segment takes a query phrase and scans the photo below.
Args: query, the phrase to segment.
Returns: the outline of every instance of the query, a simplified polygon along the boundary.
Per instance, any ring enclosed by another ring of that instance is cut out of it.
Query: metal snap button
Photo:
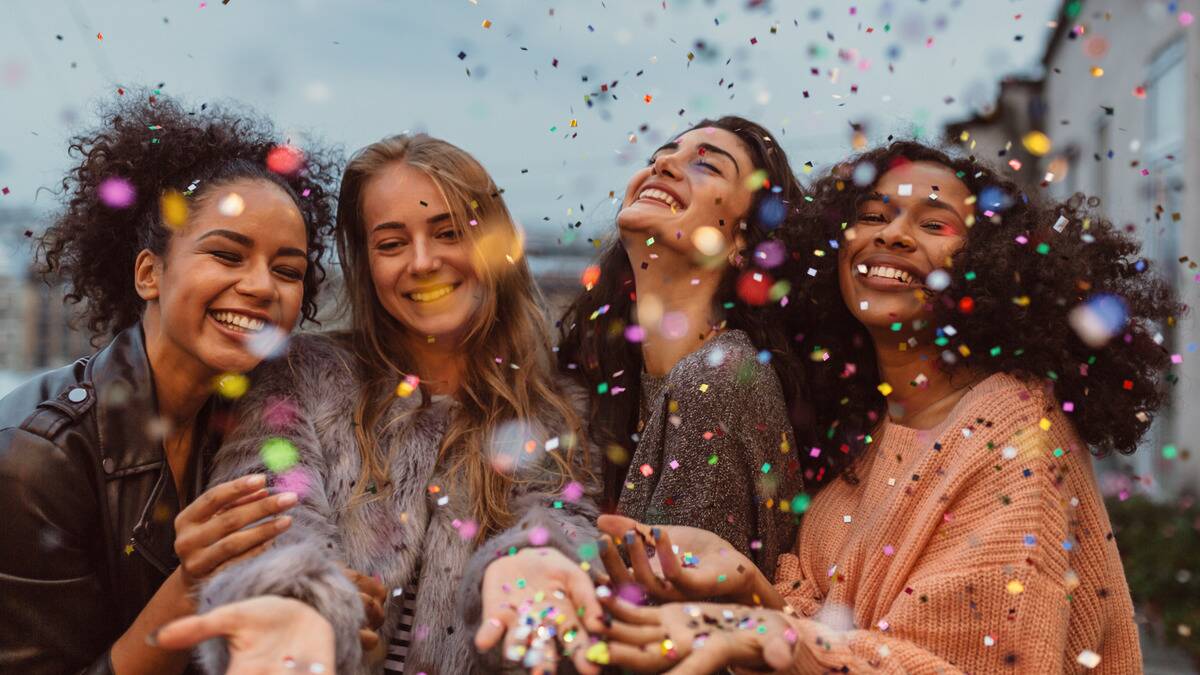
[[[110,474],[113,473],[115,465],[111,458],[105,458],[102,462],[102,467],[106,474]]]
[[[79,387],[71,389],[68,393],[68,399],[74,403],[83,403],[88,397],[88,392],[85,388]]]

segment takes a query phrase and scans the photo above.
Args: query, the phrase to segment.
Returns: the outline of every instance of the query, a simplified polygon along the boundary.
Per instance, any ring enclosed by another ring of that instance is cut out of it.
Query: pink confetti
[[[267,402],[263,414],[263,421],[275,431],[294,424],[298,418],[298,410],[296,405],[290,398],[277,398]]]
[[[1179,23],[1185,27],[1190,26],[1194,21],[1194,16],[1191,12],[1184,11],[1179,14],[1178,19]]]
[[[458,531],[460,538],[467,540],[474,538],[478,531],[478,524],[473,520],[462,521],[456,518],[452,523],[452,524]]]
[[[892,545],[885,545],[883,548],[883,552],[885,556],[890,556],[894,555],[895,550]]]
[[[578,482],[572,481],[565,486],[563,492],[563,500],[571,502],[577,502],[583,495],[584,490],[582,485]]]
[[[102,203],[111,208],[127,208],[134,203],[136,196],[135,190],[131,183],[122,177],[110,177],[102,181],[97,188],[98,196]]]
[[[534,527],[529,534],[529,542],[535,546],[544,546],[549,540],[549,533],[547,529],[543,527]]]
[[[311,481],[307,474],[300,467],[296,467],[276,475],[273,480],[273,488],[278,492],[295,492],[300,499],[303,500],[311,487]]]
[[[1073,402],[1069,401],[1065,401],[1062,405],[1062,409],[1066,412],[1073,412],[1075,408]]]

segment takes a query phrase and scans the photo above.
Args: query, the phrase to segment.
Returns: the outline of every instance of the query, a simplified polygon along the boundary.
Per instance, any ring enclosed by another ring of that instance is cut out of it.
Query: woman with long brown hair
[[[498,555],[530,548],[561,563],[572,583],[592,587],[576,562],[580,544],[594,537],[580,414],[571,404],[574,394],[556,376],[538,293],[522,253],[521,235],[489,174],[470,154],[444,141],[419,134],[388,137],[359,151],[346,167],[339,197],[337,239],[352,324],[348,333],[295,338],[286,357],[254,374],[252,386],[238,408],[238,423],[215,459],[213,481],[264,471],[301,494],[291,529],[259,558],[223,571],[207,586],[200,600],[204,609],[262,593],[289,596],[313,605],[335,628],[338,672],[467,672],[475,668],[471,636],[480,614],[480,588],[485,569]],[[343,564],[379,577],[391,593],[382,632],[387,652],[363,659],[356,634],[362,619],[362,602],[338,571]],[[570,619],[555,628],[587,636],[566,593],[549,591],[537,602]],[[601,611],[589,592],[587,620],[595,628]],[[219,648],[204,652],[210,670],[222,666]]]

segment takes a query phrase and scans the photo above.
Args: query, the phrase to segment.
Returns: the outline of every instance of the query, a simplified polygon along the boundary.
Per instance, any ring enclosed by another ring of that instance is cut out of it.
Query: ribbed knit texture
[[[1011,376],[997,373],[973,387],[938,428],[922,431],[885,422],[857,468],[858,484],[838,479],[816,495],[802,524],[796,553],[780,556],[776,586],[800,616],[800,635],[823,666],[855,672],[918,673],[1055,673],[1060,672],[1139,673],[1142,663],[1132,604],[1107,513],[1098,490],[1088,450],[1051,394]],[[1092,671],[1078,661],[1086,649],[1101,658]]]

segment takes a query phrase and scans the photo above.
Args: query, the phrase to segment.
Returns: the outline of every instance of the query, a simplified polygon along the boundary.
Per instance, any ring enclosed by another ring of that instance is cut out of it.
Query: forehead
[[[749,152],[744,143],[736,134],[727,130],[714,127],[702,127],[690,130],[679,136],[674,140],[683,148],[692,148],[707,143],[718,147],[734,156],[743,167],[753,164]]]
[[[299,208],[291,196],[280,186],[262,178],[237,178],[214,185],[204,193],[195,205],[195,214],[198,218],[188,219],[196,226],[189,228],[189,233],[198,236],[209,230],[218,228],[248,233],[262,233],[274,235],[299,237],[302,242],[305,238],[304,220]]]
[[[890,169],[879,178],[874,188],[876,192],[903,200],[909,190],[912,198],[925,199],[932,193],[936,193],[938,198],[957,205],[962,205],[971,194],[969,190],[950,168],[936,162],[910,162]],[[910,188],[902,189],[905,185]]]
[[[369,225],[382,220],[401,219],[403,214],[424,214],[420,219],[446,212],[448,208],[446,201],[434,181],[424,172],[403,162],[398,162],[387,165],[368,178],[362,189],[361,201],[363,214]]]

